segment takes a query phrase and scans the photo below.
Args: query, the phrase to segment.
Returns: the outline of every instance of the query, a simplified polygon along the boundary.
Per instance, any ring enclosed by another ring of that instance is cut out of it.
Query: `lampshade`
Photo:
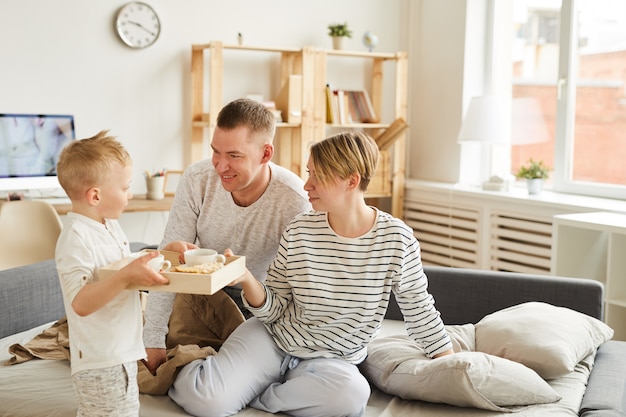
[[[512,101],[512,114],[511,145],[524,145],[545,142],[550,139],[544,116],[539,103],[537,99],[528,97],[522,98],[514,98]]]
[[[510,122],[510,115],[507,111],[508,107],[504,97],[493,95],[487,95],[472,98],[462,124],[458,137],[458,142],[471,141],[478,141],[495,144],[498,143],[507,143],[509,134],[508,125]]]

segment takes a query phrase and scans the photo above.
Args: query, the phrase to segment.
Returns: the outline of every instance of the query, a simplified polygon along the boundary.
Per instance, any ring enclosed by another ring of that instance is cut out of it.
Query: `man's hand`
[[[154,375],[156,375],[156,371],[158,367],[162,364],[166,362],[166,349],[162,348],[146,348],[147,358],[143,362],[150,372]]]
[[[184,257],[184,252],[191,249],[195,249],[199,248],[195,244],[183,241],[173,241],[164,246],[162,249],[163,250],[178,252],[179,254],[179,261],[181,264],[185,264]]]

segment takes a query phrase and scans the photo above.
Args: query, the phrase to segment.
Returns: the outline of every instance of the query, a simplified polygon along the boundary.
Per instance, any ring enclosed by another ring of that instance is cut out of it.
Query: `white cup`
[[[147,263],[150,268],[157,272],[161,271],[169,271],[172,265],[170,261],[165,259],[164,255],[159,255],[153,258],[149,261]],[[145,252],[137,252],[130,255],[131,258],[136,259],[146,254]]]
[[[172,265],[170,261],[169,260],[165,260],[164,255],[160,255],[148,261],[148,265],[154,270],[158,272],[161,271],[169,271]]]
[[[207,249],[199,248],[197,249],[191,249],[184,252],[185,264],[190,266],[195,265],[217,262],[225,263],[225,256],[216,252],[218,251],[211,249]]]

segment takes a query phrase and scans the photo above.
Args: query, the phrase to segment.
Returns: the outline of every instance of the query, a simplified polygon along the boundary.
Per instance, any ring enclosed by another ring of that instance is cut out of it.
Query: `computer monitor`
[[[60,152],[67,144],[76,139],[73,115],[31,114],[0,114],[0,193],[22,192],[39,196],[55,195],[59,193],[63,194],[56,175],[56,166]]]

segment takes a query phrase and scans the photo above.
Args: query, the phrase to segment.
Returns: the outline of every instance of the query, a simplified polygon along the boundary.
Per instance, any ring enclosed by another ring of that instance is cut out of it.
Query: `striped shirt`
[[[326,357],[339,357],[358,365],[367,355],[367,345],[379,331],[393,290],[403,314],[408,333],[427,355],[431,356],[453,348],[438,311],[435,309],[433,297],[427,291],[428,282],[421,263],[419,244],[406,224],[384,212],[378,211],[376,220],[370,231],[358,238],[346,238],[337,235],[329,225],[326,212],[303,213],[295,217],[283,233],[277,255],[270,268],[264,284],[267,298],[263,306],[250,309],[266,326],[281,349],[294,356],[303,358]]]

